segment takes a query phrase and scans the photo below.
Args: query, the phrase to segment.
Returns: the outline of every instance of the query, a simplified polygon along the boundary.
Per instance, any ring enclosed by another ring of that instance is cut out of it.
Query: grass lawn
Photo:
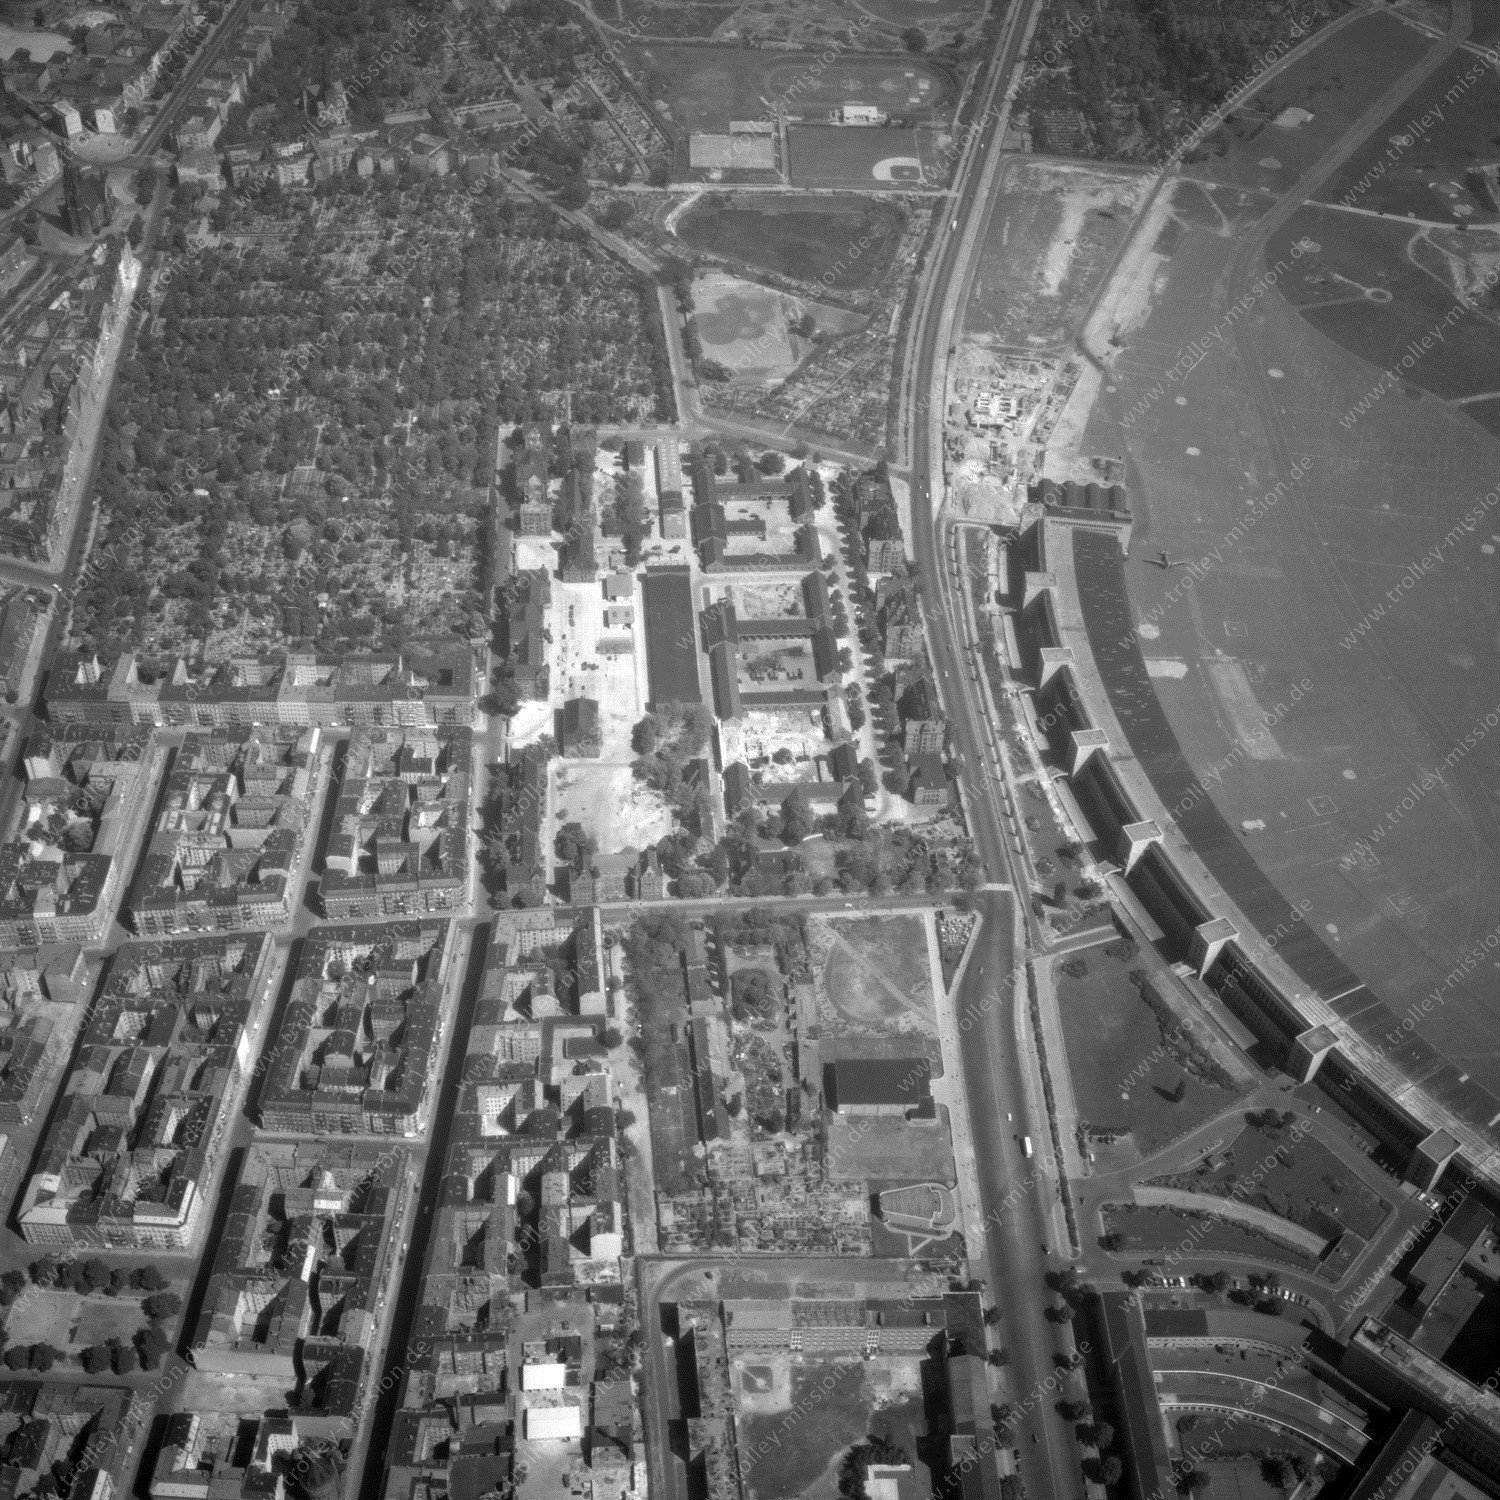
[[[837,1500],[839,1468],[848,1449],[869,1435],[886,1438],[901,1447],[914,1464],[917,1482],[913,1500],[925,1500],[931,1493],[931,1475],[916,1453],[926,1427],[920,1392],[907,1389],[917,1371],[904,1365],[893,1371],[857,1362],[843,1363],[812,1361],[792,1367],[790,1410],[771,1415],[741,1415],[738,1424],[742,1471],[752,1500]],[[815,1413],[816,1420],[802,1421],[803,1416]]]
[[[8,1344],[48,1343],[65,1353],[115,1338],[129,1344],[134,1334],[148,1324],[137,1295],[112,1298],[101,1296],[85,1297],[70,1291],[30,1287],[8,1312],[4,1326]]]
[[[679,220],[676,233],[688,246],[743,262],[747,266],[804,281],[815,281],[832,271],[831,285],[857,289],[876,284],[884,273],[899,241],[903,219],[900,207],[873,199],[830,199],[814,208],[768,203],[743,196],[713,195],[694,204]]]
[[[1313,1261],[1278,1241],[1241,1226],[1206,1215],[1191,1215],[1164,1208],[1138,1208],[1111,1204],[1103,1213],[1106,1231],[1118,1231],[1126,1237],[1124,1254],[1155,1259],[1170,1251],[1208,1258],[1216,1254],[1244,1256],[1305,1271],[1313,1270]]]
[[[1247,1205],[1265,1210],[1331,1239],[1348,1229],[1367,1240],[1373,1237],[1391,1209],[1388,1203],[1348,1170],[1321,1143],[1306,1138],[1293,1145],[1262,1129],[1247,1127],[1225,1152],[1214,1157],[1218,1165],[1210,1171],[1205,1162],[1193,1171],[1153,1180],[1158,1185],[1226,1197],[1238,1197]],[[1253,1173],[1263,1171],[1263,1180],[1252,1185]],[[1236,1185],[1243,1182],[1245,1187],[1236,1195]]]
[[[85,1299],[77,1293],[29,1287],[8,1311],[5,1324],[6,1342],[12,1345],[28,1345],[42,1341],[64,1351],[69,1348],[73,1328]]]
[[[1161,1023],[1126,974],[1142,960],[1111,957],[1100,947],[1086,954],[1087,973],[1079,979],[1054,970],[1068,1063],[1078,1106],[1094,1134],[1129,1132],[1138,1151],[1147,1155],[1230,1107],[1241,1091],[1216,1087],[1188,1074],[1165,1044]],[[1183,1094],[1176,1100],[1176,1090],[1184,1084]]]

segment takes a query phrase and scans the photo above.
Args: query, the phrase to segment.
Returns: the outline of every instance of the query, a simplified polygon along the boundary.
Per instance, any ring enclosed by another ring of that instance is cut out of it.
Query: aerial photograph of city
[[[1500,1500],[1500,0],[0,0],[0,1500]]]

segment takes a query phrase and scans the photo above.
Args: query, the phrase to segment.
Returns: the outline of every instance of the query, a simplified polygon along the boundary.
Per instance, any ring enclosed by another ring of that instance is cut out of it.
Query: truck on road
[[[1029,1160],[1033,1155],[1033,1147],[1031,1137],[1028,1135],[1023,1137],[1022,1143],[1025,1156]]]

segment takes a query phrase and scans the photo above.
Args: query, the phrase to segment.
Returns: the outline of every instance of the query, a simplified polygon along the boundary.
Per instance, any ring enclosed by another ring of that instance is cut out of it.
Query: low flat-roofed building
[[[842,1060],[828,1063],[825,1068],[825,1091],[829,1107],[843,1115],[903,1115],[931,1100],[931,1064],[926,1057]]]
[[[553,1441],[580,1440],[582,1435],[582,1412],[580,1406],[570,1405],[526,1407],[523,1416],[524,1436],[529,1441]]]

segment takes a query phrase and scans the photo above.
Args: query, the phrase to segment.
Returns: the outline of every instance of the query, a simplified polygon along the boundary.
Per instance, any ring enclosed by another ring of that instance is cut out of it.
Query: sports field
[[[793,127],[788,131],[788,155],[793,184],[807,188],[862,187],[911,188],[940,186],[943,173],[931,131],[922,130],[850,128],[808,125]]]
[[[693,306],[699,337],[708,356],[725,366],[737,382],[762,384],[785,377],[797,365],[798,357],[789,324],[797,316],[793,299],[784,294],[723,273],[711,273],[694,281]]]
[[[714,195],[695,204],[677,220],[676,235],[689,246],[743,262],[747,266],[809,282],[832,276],[827,285],[857,290],[877,283],[887,269],[900,239],[903,220],[900,208],[879,199],[837,195],[817,200],[812,204],[759,195]]]
[[[724,47],[651,45],[634,48],[634,56],[652,94],[667,103],[672,121],[690,131],[724,130],[732,120],[768,120],[779,114],[819,120],[844,104],[867,104],[895,116],[945,109],[956,93],[952,78],[938,65],[911,57],[847,56],[824,62],[821,54]],[[850,133],[871,133],[855,127]]]

